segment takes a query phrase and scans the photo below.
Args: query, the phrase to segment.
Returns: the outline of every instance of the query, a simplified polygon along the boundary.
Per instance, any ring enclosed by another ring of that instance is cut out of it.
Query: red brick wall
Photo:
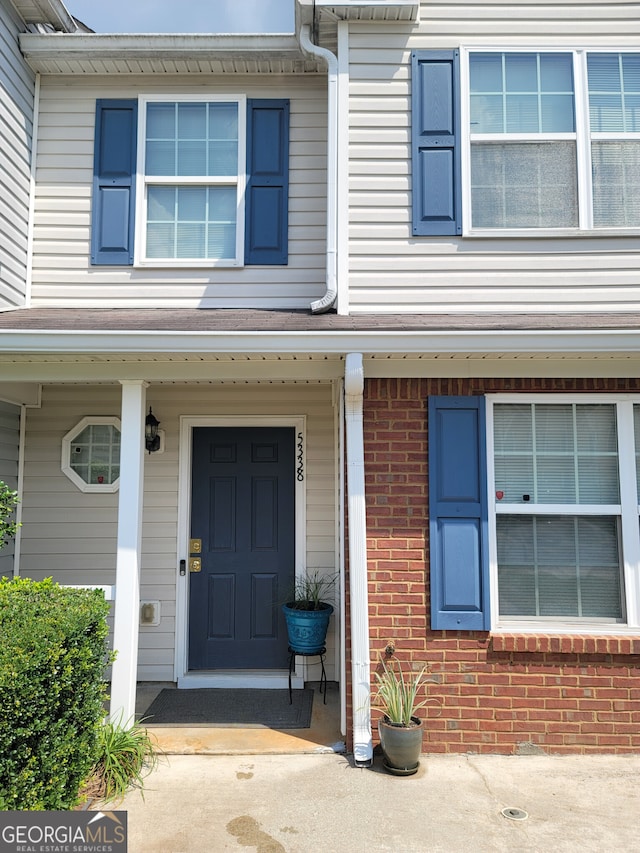
[[[510,635],[493,637],[486,633],[430,631],[429,602],[427,426],[427,399],[430,394],[477,394],[502,391],[543,392],[640,391],[640,380],[458,379],[376,379],[366,381],[364,414],[370,637],[373,667],[390,639],[395,642],[398,659],[416,669],[428,664],[428,695],[439,698],[441,708],[425,708],[427,721],[423,747],[426,752],[484,752],[507,753],[540,749],[553,753],[620,752],[640,751],[640,639],[567,637]]]

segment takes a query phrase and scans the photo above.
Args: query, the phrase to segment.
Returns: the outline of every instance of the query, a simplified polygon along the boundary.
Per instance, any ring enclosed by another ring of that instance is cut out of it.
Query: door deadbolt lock
[[[192,573],[196,573],[201,572],[202,568],[202,560],[198,557],[191,557],[189,560],[189,571]]]
[[[189,550],[191,554],[202,554],[202,540],[198,538],[191,538],[190,541],[190,546]]]

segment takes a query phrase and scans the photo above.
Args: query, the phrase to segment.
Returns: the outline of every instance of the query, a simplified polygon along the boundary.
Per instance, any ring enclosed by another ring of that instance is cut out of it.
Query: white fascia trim
[[[382,353],[423,354],[505,354],[528,353],[548,355],[555,353],[637,353],[640,349],[640,331],[631,329],[597,330],[550,330],[414,331],[299,331],[291,332],[251,331],[247,332],[229,331],[153,331],[119,332],[98,330],[81,332],[46,330],[20,330],[2,329],[0,336],[0,352],[57,353],[136,353],[169,352],[262,353],[266,352],[342,354],[351,350],[357,350],[365,355]]]

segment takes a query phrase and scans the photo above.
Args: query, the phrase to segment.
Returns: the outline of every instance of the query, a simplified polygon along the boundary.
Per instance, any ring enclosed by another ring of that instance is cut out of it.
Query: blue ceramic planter
[[[288,631],[289,645],[292,651],[305,655],[311,655],[316,654],[325,647],[326,637],[329,621],[334,608],[330,605],[323,602],[321,610],[299,610],[286,603],[282,608],[284,613]]]

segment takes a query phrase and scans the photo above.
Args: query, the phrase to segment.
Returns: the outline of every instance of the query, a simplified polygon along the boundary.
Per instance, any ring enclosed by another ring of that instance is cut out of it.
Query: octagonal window
[[[62,470],[77,487],[85,492],[114,492],[118,489],[120,472],[120,420],[114,417],[86,417],[64,436],[62,448]]]

